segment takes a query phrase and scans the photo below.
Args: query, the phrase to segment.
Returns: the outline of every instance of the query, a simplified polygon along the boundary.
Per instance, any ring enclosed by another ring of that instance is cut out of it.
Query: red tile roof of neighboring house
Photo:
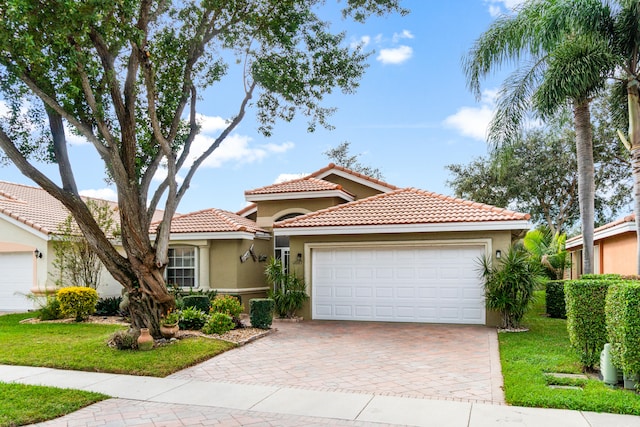
[[[366,180],[372,183],[380,185],[388,188],[391,190],[395,190],[400,188],[381,180],[374,178],[368,176],[344,167],[331,163],[323,168],[309,175],[315,177],[321,176],[330,171],[335,169],[336,170],[344,172]]]
[[[172,219],[171,228],[171,233],[200,233],[223,232],[241,232],[241,231],[253,233],[266,231],[258,227],[255,222],[231,212],[219,209],[212,208],[176,216]],[[154,232],[159,222],[155,222],[151,227],[152,232]]]
[[[530,214],[519,213],[488,205],[464,200],[412,188],[407,188],[377,195],[303,215],[274,224],[274,228],[352,226],[443,223],[529,220]]]
[[[67,219],[69,212],[63,204],[58,200],[41,188],[2,181],[0,181],[0,213],[8,216],[36,230],[45,234],[56,234],[60,224]],[[112,201],[91,198],[93,200],[109,203],[115,213],[117,209],[117,204]],[[153,218],[161,218],[162,211],[157,211]],[[119,216],[115,214],[115,219],[119,224]],[[83,197],[86,201],[90,198]]]
[[[594,237],[596,238],[599,236],[595,236],[596,233],[601,233],[607,230],[623,224],[635,222],[635,216],[633,213],[624,217],[603,225],[594,229]],[[578,243],[571,246],[571,247],[578,246],[582,244],[582,234],[566,240],[566,244]]]
[[[296,179],[276,184],[269,185],[252,190],[245,191],[245,195],[249,196],[253,195],[274,194],[290,193],[313,192],[324,191],[341,190],[348,194],[340,185],[310,176]]]

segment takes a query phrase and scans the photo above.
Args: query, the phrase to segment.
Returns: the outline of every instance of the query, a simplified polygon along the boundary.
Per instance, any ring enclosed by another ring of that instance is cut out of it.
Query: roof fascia
[[[498,231],[531,229],[532,225],[529,221],[521,220],[513,220],[509,221],[462,222],[452,223],[422,224],[367,225],[363,226],[296,227],[289,227],[273,228],[274,236],[309,235],[333,235],[356,234],[376,234],[409,233],[445,232],[468,231]]]
[[[315,175],[316,178],[323,179],[332,174],[334,174],[350,180],[362,185],[369,187],[382,192],[386,193],[396,190],[393,188],[391,188],[351,174],[344,171],[333,168],[318,175]]]
[[[252,240],[256,237],[255,233],[238,231],[237,232],[232,231],[228,232],[206,232],[184,233],[170,233],[170,242],[173,242],[189,240],[232,240],[236,239],[247,240]],[[155,239],[155,234],[151,234],[150,236],[151,240]]]
[[[0,212],[0,218],[3,219],[13,225],[36,236],[37,237],[47,241],[51,239],[51,235],[38,230],[31,226],[23,222],[16,219],[11,216],[4,213]]]
[[[353,196],[341,190],[325,190],[323,191],[313,191],[297,192],[277,193],[248,195],[244,196],[246,200],[251,202],[284,200],[301,199],[326,198],[333,197],[337,197],[349,202],[356,200]]]
[[[636,231],[635,222],[625,222],[609,228],[594,233],[594,241],[599,240],[618,235],[628,232],[632,232]],[[566,243],[566,248],[568,249],[584,245],[583,244],[583,239],[582,234],[574,239],[568,240]]]

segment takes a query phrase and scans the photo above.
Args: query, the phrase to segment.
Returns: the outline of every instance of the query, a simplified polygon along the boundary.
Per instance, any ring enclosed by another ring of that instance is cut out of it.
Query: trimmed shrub
[[[205,313],[209,311],[211,302],[207,295],[188,295],[183,297],[182,298],[183,309],[191,308],[195,308],[199,310],[204,311]]]
[[[122,301],[122,297],[105,297],[107,298],[102,298],[97,301],[95,313],[102,316],[115,316],[120,315],[120,304]]]
[[[38,318],[45,321],[48,320],[55,320],[60,319],[64,317],[61,312],[60,307],[60,303],[58,299],[54,296],[47,296],[46,304],[39,309],[38,314]]]
[[[276,303],[271,299],[265,298],[257,298],[249,300],[250,308],[250,322],[253,327],[263,329],[269,329],[272,323],[273,311]]]
[[[207,322],[210,316],[205,312],[193,307],[189,307],[181,310],[179,324],[179,328],[182,330],[200,330]]]
[[[130,329],[128,330],[121,330],[114,332],[108,341],[108,345],[113,348],[120,350],[133,350],[138,348],[137,342],[140,332],[134,329]]]
[[[566,281],[564,287],[566,303],[567,327],[572,347],[578,352],[580,360],[585,370],[592,370],[599,361],[600,354],[606,342],[605,302],[609,286],[616,284],[615,280],[609,279],[600,280],[593,278],[585,280]]]
[[[56,297],[59,301],[60,305],[60,310],[63,315],[69,317],[74,317],[77,321],[81,321],[95,312],[95,307],[98,300],[98,294],[96,290],[88,287],[66,287],[57,291]]]
[[[621,280],[622,276],[618,274],[585,274],[580,277],[580,280]]]
[[[612,363],[626,373],[640,374],[640,282],[622,282],[613,284],[609,288],[606,299],[606,326],[607,334],[611,348]]]
[[[218,295],[215,299],[211,301],[211,311],[218,313],[225,313],[233,317],[238,317],[243,311],[243,307],[239,300],[235,296],[229,295]]]
[[[220,312],[216,312],[211,315],[209,319],[203,327],[202,330],[205,334],[216,334],[221,335],[235,328],[235,324],[232,318],[229,314]]]
[[[546,284],[546,291],[545,295],[546,299],[546,313],[552,318],[557,318],[566,319],[566,307],[564,287],[564,281],[559,280],[557,281],[548,281]]]

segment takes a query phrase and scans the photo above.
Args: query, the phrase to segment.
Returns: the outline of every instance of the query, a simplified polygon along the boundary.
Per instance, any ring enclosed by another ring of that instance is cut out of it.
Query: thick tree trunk
[[[583,274],[592,274],[594,266],[593,244],[594,222],[594,198],[595,192],[593,151],[592,134],[590,118],[589,100],[585,100],[575,101],[573,105],[575,126],[578,174],[578,196],[582,230],[583,244]]]
[[[634,183],[634,208],[637,244],[636,259],[636,273],[640,275],[640,103],[638,89],[638,81],[634,80],[627,85],[628,101],[629,131],[629,137],[631,145],[631,155],[632,171]]]

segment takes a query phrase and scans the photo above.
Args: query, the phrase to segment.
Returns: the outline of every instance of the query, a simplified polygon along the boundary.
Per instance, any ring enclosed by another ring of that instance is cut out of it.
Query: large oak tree
[[[350,49],[344,42],[344,33],[335,33],[319,14],[331,11],[322,0],[48,0],[6,0],[0,3],[0,95],[9,108],[0,123],[0,148],[4,157],[65,206],[106,268],[129,294],[131,319],[134,328],[147,327],[157,336],[160,316],[172,307],[174,301],[166,289],[163,276],[167,262],[170,222],[198,167],[242,121],[250,107],[255,110],[262,132],[267,136],[277,120],[291,120],[299,112],[309,117],[310,130],[317,124],[325,125],[332,109],[322,105],[323,97],[335,90],[353,93],[365,68],[366,55],[360,48]],[[103,232],[80,196],[67,150],[66,123],[73,132],[89,140],[104,162],[106,173],[117,189],[122,246],[125,252],[122,256]],[[199,127],[196,115],[198,103],[207,87],[238,84],[244,89],[238,100],[225,99],[226,104],[235,103],[235,114],[228,118],[227,127],[191,166],[187,161]],[[346,0],[343,4],[343,18],[363,21],[371,15],[404,12],[396,0]],[[58,165],[59,177],[45,176],[33,159],[50,160]],[[152,241],[149,232],[152,216],[159,207],[165,214]],[[226,81],[230,68],[240,65],[243,81]],[[151,181],[161,168],[166,168],[166,177],[158,187]],[[181,169],[185,179],[179,183],[176,178]]]

